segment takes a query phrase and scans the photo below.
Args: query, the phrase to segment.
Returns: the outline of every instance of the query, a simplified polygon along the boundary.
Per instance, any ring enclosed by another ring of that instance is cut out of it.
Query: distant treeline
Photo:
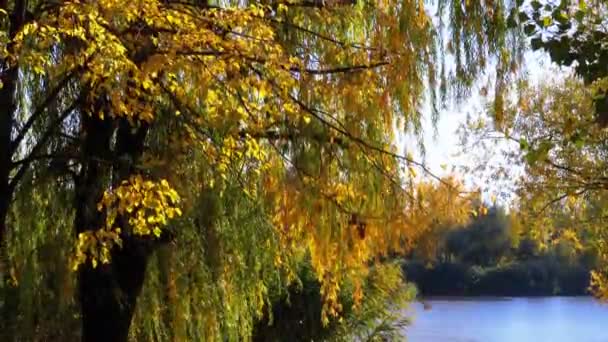
[[[589,285],[589,269],[579,265],[563,265],[550,258],[538,258],[540,259],[513,263],[505,265],[490,267],[471,266],[460,263],[440,263],[431,268],[425,267],[424,263],[417,261],[404,263],[403,268],[408,281],[414,282],[423,296],[458,295],[487,296],[539,296],[562,295],[570,296],[587,294],[587,289]]]
[[[438,242],[434,247],[431,254],[426,250],[417,249],[404,261],[402,266],[406,280],[416,284],[421,295],[426,296],[459,295],[483,296],[517,296],[588,295],[589,273],[598,260],[592,251],[579,248],[574,242],[566,239],[558,239],[559,229],[552,239],[543,241],[527,236],[501,208],[491,208],[487,215],[475,219],[465,227],[437,230]]]

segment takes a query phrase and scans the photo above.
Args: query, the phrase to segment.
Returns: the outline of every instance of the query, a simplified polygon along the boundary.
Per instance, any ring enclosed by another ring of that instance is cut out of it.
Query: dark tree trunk
[[[3,86],[0,90],[0,243],[4,243],[4,238],[6,231],[6,220],[8,211],[12,196],[12,190],[9,181],[9,177],[12,161],[11,135],[13,127],[13,117],[15,108],[14,101],[15,84],[17,76],[17,69],[11,68],[2,74],[2,80]]]
[[[15,97],[16,85],[18,78],[18,69],[14,66],[10,67],[6,61],[0,61],[0,79],[2,82],[2,88],[0,88],[0,245],[4,243],[7,227],[7,216],[13,193],[9,180],[13,152],[11,137],[13,129],[16,104]],[[12,39],[18,30],[19,31],[25,22],[26,6],[26,0],[16,0],[10,17],[9,38]],[[3,0],[0,3],[0,9],[8,10],[7,1]],[[12,43],[8,47],[9,53],[12,49]]]
[[[82,318],[82,341],[91,342],[104,342],[109,341],[124,342],[128,340],[129,329],[132,321],[137,299],[141,291],[145,275],[149,253],[139,242],[126,240],[122,248],[113,253],[111,264],[94,269],[90,267],[84,267],[80,274],[80,294]]]
[[[142,288],[145,277],[146,267],[151,249],[144,241],[128,236],[122,236],[124,246],[113,250],[111,263],[93,268],[89,265],[82,266],[79,276],[79,289],[82,317],[82,341],[90,342],[113,341],[120,342],[127,341],[130,327],[137,300]],[[129,177],[133,172],[133,164],[141,155],[147,128],[142,126],[133,133],[127,121],[120,122],[117,132],[113,127],[114,122],[108,119],[104,120],[84,114],[82,118],[85,137],[83,156],[86,160],[76,183],[76,205],[77,209],[75,223],[77,233],[98,229],[103,226],[105,217],[97,210],[97,204],[107,187]],[[116,131],[116,146],[112,149],[112,135]],[[118,222],[125,222],[123,218],[118,218]]]

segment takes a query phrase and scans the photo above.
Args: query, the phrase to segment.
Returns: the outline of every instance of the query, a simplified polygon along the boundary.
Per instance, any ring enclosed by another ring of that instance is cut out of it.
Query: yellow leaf
[[[159,227],[155,227],[153,230],[154,235],[158,238],[160,238],[162,232],[160,228]]]
[[[417,174],[415,170],[412,166],[409,166],[408,169],[411,176],[415,178],[416,176],[417,178]]]

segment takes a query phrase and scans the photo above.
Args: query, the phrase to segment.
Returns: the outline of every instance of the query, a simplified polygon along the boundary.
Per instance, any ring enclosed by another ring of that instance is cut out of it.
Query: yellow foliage
[[[75,252],[70,261],[72,270],[75,271],[82,265],[83,265],[88,261],[90,261],[93,268],[97,267],[99,263],[108,264],[111,259],[111,250],[117,246],[122,247],[122,240],[120,236],[121,229],[117,228],[114,229],[109,229],[89,230],[78,235]]]
[[[591,271],[590,288],[593,294],[598,298],[602,300],[608,300],[608,277],[602,273],[595,271]]]
[[[404,251],[435,225],[461,223],[469,217],[469,198],[461,193],[463,185],[449,178],[428,182],[410,156],[398,156],[394,128],[421,133],[420,109],[424,100],[425,84],[436,82],[435,57],[436,33],[422,1],[377,1],[365,6],[339,6],[330,1],[324,9],[280,4],[276,8],[262,4],[202,6],[182,1],[138,0],[63,1],[53,12],[25,25],[15,38],[11,62],[29,66],[33,72],[55,78],[73,73],[87,93],[88,104],[102,97],[110,103],[102,112],[90,113],[104,120],[126,119],[134,126],[170,121],[175,127],[169,138],[167,159],[180,166],[168,171],[186,187],[200,189],[202,183],[222,194],[227,182],[238,181],[246,197],[262,202],[283,250],[275,257],[275,264],[289,270],[289,259],[309,252],[325,298],[323,319],[340,314],[338,299],[341,282],[348,277],[358,286],[367,273],[368,263],[393,251]],[[97,208],[105,214],[105,227],[91,227],[79,236],[74,267],[90,259],[93,265],[109,262],[110,251],[125,233],[140,237],[159,237],[171,218],[181,215],[178,193],[165,181],[151,182],[137,174],[104,194]],[[64,46],[59,58],[48,53],[56,45]],[[202,166],[190,165],[193,154],[200,157]],[[401,175],[406,168],[410,176],[407,185]]]
[[[281,238],[281,242],[287,250],[307,249],[310,254],[313,266],[321,283],[321,294],[324,299],[323,320],[328,323],[330,317],[339,315],[341,308],[338,301],[340,285],[345,278],[352,280],[357,288],[368,273],[368,261],[392,252],[405,252],[421,237],[428,233],[430,229],[438,225],[452,225],[461,224],[468,220],[469,204],[470,198],[461,194],[461,185],[452,179],[443,179],[443,183],[425,182],[419,183],[412,193],[399,191],[390,195],[396,196],[397,202],[391,207],[386,196],[391,190],[387,189],[375,194],[366,193],[364,203],[377,202],[377,206],[369,207],[356,213],[348,210],[364,196],[355,190],[356,183],[343,184],[335,183],[321,189],[322,197],[311,199],[305,189],[289,185],[281,190],[271,188],[275,186],[279,187],[283,183],[267,182],[265,188],[266,194],[273,197],[274,209],[273,221]],[[360,300],[362,293],[356,293],[355,303]],[[300,245],[297,241],[307,241],[307,245]],[[307,206],[312,201],[312,208]]]
[[[604,301],[608,301],[608,244],[606,239],[601,237],[597,243],[597,250],[599,258],[599,267],[591,272],[590,284],[589,288],[592,294],[596,297]]]
[[[103,198],[98,205],[98,210],[101,211],[105,209],[106,219],[106,229],[110,230],[114,229],[118,217],[128,217],[127,221],[133,235],[144,236],[153,235],[160,238],[161,228],[166,225],[170,219],[183,214],[178,206],[180,198],[176,191],[170,187],[167,181],[163,179],[159,182],[145,181],[141,175],[136,175],[127,180],[123,181],[116,189],[110,190],[105,192]]]
[[[106,264],[111,261],[111,252],[114,247],[122,247],[121,233],[143,237],[146,236],[158,238],[162,235],[162,228],[168,224],[169,220],[182,215],[182,211],[178,206],[180,198],[176,191],[163,179],[159,182],[145,181],[140,174],[122,182],[117,188],[106,191],[98,205],[97,209],[105,214],[105,226],[94,230],[87,230],[79,234],[75,254],[72,259],[72,269],[76,270],[89,259],[94,269],[99,263]]]

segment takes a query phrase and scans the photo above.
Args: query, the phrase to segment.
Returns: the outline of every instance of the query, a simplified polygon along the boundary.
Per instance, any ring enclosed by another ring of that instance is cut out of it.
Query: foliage
[[[581,113],[583,117],[563,125],[564,129],[570,131],[573,126],[582,131],[579,137],[575,135],[575,139],[579,155],[590,153],[592,157],[583,165],[570,164],[574,160],[568,160],[561,165],[567,174],[575,174],[580,170],[584,170],[585,183],[597,180],[596,184],[592,186],[585,184],[574,188],[574,198],[584,195],[583,205],[588,202],[603,202],[606,187],[603,181],[603,170],[594,169],[601,166],[605,150],[603,132],[596,127],[586,128],[581,123],[589,120],[587,113],[592,111],[600,127],[606,127],[608,120],[608,87],[606,86],[608,74],[606,67],[608,59],[608,50],[605,45],[608,37],[605,24],[605,17],[607,9],[605,2],[599,1],[590,2],[581,2],[576,6],[569,6],[564,2],[558,5],[548,4],[544,7],[545,13],[551,10],[551,17],[545,15],[544,25],[538,29],[538,18],[542,15],[541,6],[536,6],[533,16],[537,25],[530,24],[530,35],[534,32],[536,36],[532,42],[534,48],[542,48],[548,51],[553,61],[562,65],[574,65],[575,72],[582,78],[587,86],[585,100],[593,102],[593,110]],[[608,298],[605,284],[608,283],[607,271],[602,260],[600,270],[593,271],[591,275],[591,286],[597,296],[603,299]],[[591,228],[596,236],[595,245],[599,251],[599,255],[605,255],[605,233],[594,224]],[[593,210],[584,221],[602,220],[605,215]],[[541,33],[551,31],[547,38],[541,38]],[[558,23],[554,24],[551,18],[556,18]],[[571,167],[573,165],[581,167]]]
[[[410,320],[404,314],[404,310],[417,294],[415,288],[412,284],[404,283],[401,269],[397,263],[381,265],[373,266],[368,279],[366,279],[364,292],[366,296],[360,306],[355,306],[345,319],[345,324],[341,325],[335,335],[341,340],[380,341],[402,339]]]
[[[26,340],[31,341],[40,341],[58,339],[70,341],[77,340],[79,331],[78,308],[75,295],[76,287],[74,274],[70,269],[69,261],[72,254],[72,247],[75,243],[73,235],[65,227],[71,225],[74,214],[65,204],[71,198],[60,182],[40,184],[37,180],[28,177],[22,183],[24,187],[32,187],[31,191],[20,193],[15,199],[10,215],[13,228],[7,236],[7,244],[3,249],[2,267],[9,272],[2,272],[0,312],[1,339],[8,341]]]
[[[530,39],[530,45],[533,50],[543,50],[547,52],[553,62],[561,66],[571,66],[577,75],[581,77],[587,85],[592,85],[594,96],[595,117],[600,126],[605,127],[608,122],[608,94],[606,85],[608,54],[606,47],[608,36],[605,24],[605,17],[608,9],[605,2],[600,0],[584,1],[539,1],[535,0],[525,4],[518,0],[518,7],[513,9],[509,15],[508,24],[513,27],[523,27],[523,31]]]
[[[207,191],[197,200],[196,209],[189,217],[185,216],[174,226],[179,232],[175,241],[161,248],[151,262],[131,331],[131,339],[136,340],[175,340],[179,341],[198,340],[246,340],[250,338],[254,324],[266,311],[270,295],[279,295],[289,283],[288,276],[275,266],[278,260],[285,259],[288,252],[279,248],[279,241],[274,229],[264,217],[262,207],[246,197],[238,186],[228,186],[220,197],[218,191]]]
[[[488,214],[475,219],[465,228],[451,231],[446,238],[446,253],[465,263],[485,266],[498,263],[503,256],[507,255],[512,244],[510,230],[504,210],[500,208],[495,207],[490,209]]]
[[[56,256],[47,262],[58,265],[71,260],[78,273],[65,276],[71,284],[77,279],[81,316],[72,314],[74,297],[47,296],[70,303],[60,316],[82,320],[82,339],[139,340],[240,340],[249,338],[269,299],[269,288],[280,292],[295,281],[297,267],[308,254],[322,297],[321,322],[328,324],[342,314],[341,289],[351,283],[353,306],[364,307],[365,291],[385,298],[399,289],[394,270],[374,274],[369,263],[395,251],[405,251],[435,226],[463,224],[469,217],[471,198],[457,179],[435,177],[424,164],[399,153],[396,131],[422,136],[421,112],[427,90],[434,112],[452,90],[460,98],[492,56],[498,56],[497,97],[501,94],[509,69],[517,65],[519,47],[516,35],[506,39],[503,2],[439,2],[439,28],[421,1],[289,1],[285,2],[201,1],[16,1],[2,2],[0,46],[2,86],[0,90],[0,240],[7,246],[7,264],[24,262],[29,257],[16,241],[25,240],[27,248],[38,248],[47,238],[62,241]],[[24,220],[35,209],[19,202],[54,184],[60,197],[52,201],[61,217],[50,215],[41,222],[59,228],[51,235],[30,233],[37,224]],[[42,300],[45,287],[40,282],[57,280],[42,273],[31,284],[15,281],[36,275],[35,268],[20,267],[8,276],[14,290]],[[26,319],[36,318],[45,305],[33,305],[30,313],[22,302],[16,304]],[[71,339],[63,330],[45,334],[24,328],[44,338]],[[452,76],[442,62],[450,54],[456,57],[456,70]],[[455,41],[446,47],[438,30],[449,30]],[[365,309],[383,315],[376,303]],[[417,177],[419,171],[433,180]],[[36,267],[42,258],[34,253]],[[19,318],[20,328],[29,325]]]
[[[516,206],[521,225],[528,227],[528,237],[538,244],[540,251],[556,248],[562,251],[561,259],[570,259],[573,252],[577,254],[584,250],[601,256],[605,239],[602,224],[605,213],[606,179],[605,175],[606,157],[606,132],[596,121],[593,86],[588,86],[580,79],[573,76],[552,84],[530,85],[524,82],[518,84],[517,99],[508,105],[505,111],[504,120],[500,126],[477,126],[470,129],[471,136],[481,139],[489,137],[510,141],[513,147],[504,151],[503,156],[507,164],[522,166],[522,171],[516,179],[515,188],[518,198]],[[601,288],[603,261],[592,274],[592,288]],[[495,174],[496,178],[514,178],[512,173]],[[599,290],[594,293],[602,296]]]
[[[533,231],[522,231],[517,222],[522,219],[521,213],[510,212],[506,214],[504,209],[494,206],[489,209],[487,215],[477,217],[466,226],[450,230],[441,238],[445,240],[442,249],[438,253],[441,257],[431,262],[415,254],[402,265],[407,279],[415,283],[423,295],[496,295],[503,296],[562,295],[582,295],[587,293],[590,284],[589,273],[600,261],[593,246],[596,237],[590,236],[584,240],[580,239],[573,230],[559,227],[546,227],[545,230],[553,233],[543,249],[536,238],[532,237]]]
[[[486,267],[472,266],[460,263],[440,263],[431,268],[426,268],[421,264],[413,262],[404,265],[404,271],[411,281],[415,283],[422,295],[427,296],[569,296],[589,295],[588,289],[590,284],[589,269],[579,264],[567,265],[550,256],[545,256],[532,260],[522,261],[501,265],[494,265]]]
[[[89,259],[94,269],[99,262],[106,264],[111,261],[110,251],[115,247],[122,248],[121,228],[116,226],[116,218],[128,213],[130,217],[126,226],[132,228],[132,232],[128,232],[129,235],[144,236],[154,236],[159,239],[161,235],[161,227],[166,226],[169,220],[182,214],[181,210],[177,205],[180,199],[176,191],[170,187],[167,181],[163,179],[157,184],[150,181],[145,181],[138,175],[124,182],[113,191],[106,191],[97,208],[100,212],[105,209],[105,227],[97,230],[90,230],[79,234],[72,268],[75,270]]]
[[[406,327],[409,322],[403,315],[403,311],[409,302],[415,298],[415,288],[410,284],[404,284],[399,263],[376,264],[372,267],[364,285],[365,296],[360,304],[356,305],[352,299],[353,284],[346,284],[340,299],[344,309],[344,315],[339,319],[334,319],[326,326],[321,325],[320,316],[322,301],[319,295],[319,284],[309,267],[305,267],[301,272],[301,283],[293,286],[287,294],[274,301],[272,313],[272,317],[258,323],[257,334],[254,334],[254,341],[274,341],[287,339],[295,341],[321,340],[328,341],[378,341],[402,338]]]

